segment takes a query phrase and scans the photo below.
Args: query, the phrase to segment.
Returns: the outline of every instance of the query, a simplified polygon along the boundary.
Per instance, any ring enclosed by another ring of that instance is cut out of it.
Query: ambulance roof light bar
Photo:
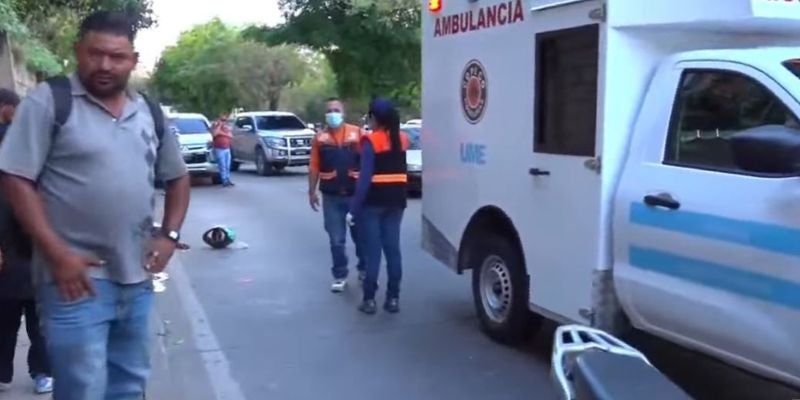
[[[428,3],[428,7],[430,12],[436,13],[442,10],[443,4],[443,0],[429,0]]]

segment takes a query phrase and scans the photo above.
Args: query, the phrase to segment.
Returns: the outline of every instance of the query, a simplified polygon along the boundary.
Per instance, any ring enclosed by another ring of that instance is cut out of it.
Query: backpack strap
[[[160,148],[165,133],[164,116],[163,111],[158,103],[151,100],[147,95],[142,92],[139,92],[142,97],[146,103],[148,107],[154,122],[155,133],[159,141],[158,147]]]
[[[54,103],[54,122],[52,132],[53,136],[58,134],[69,118],[72,107],[72,89],[70,79],[66,76],[56,76],[45,81],[50,86]]]

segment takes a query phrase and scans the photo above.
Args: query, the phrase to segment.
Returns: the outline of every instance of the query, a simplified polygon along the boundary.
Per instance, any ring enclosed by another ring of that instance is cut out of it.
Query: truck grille
[[[294,138],[290,139],[290,143],[291,147],[310,147],[311,145],[312,138],[310,137],[306,137],[308,138]]]
[[[185,163],[190,164],[194,164],[203,163],[207,162],[207,154],[203,153],[196,153],[194,154],[186,154],[184,155],[184,159]]]

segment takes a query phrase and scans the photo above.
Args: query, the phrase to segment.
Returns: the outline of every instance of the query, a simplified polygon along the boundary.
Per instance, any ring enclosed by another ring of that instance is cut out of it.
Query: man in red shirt
[[[218,165],[221,183],[225,187],[230,187],[234,185],[230,178],[231,154],[231,149],[230,151],[232,136],[231,130],[228,124],[228,113],[223,113],[214,123],[212,127],[213,143],[213,152]]]

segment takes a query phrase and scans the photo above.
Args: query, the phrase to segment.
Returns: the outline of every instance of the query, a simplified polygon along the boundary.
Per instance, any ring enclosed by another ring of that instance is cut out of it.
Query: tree
[[[287,22],[275,28],[263,27],[252,27],[245,31],[245,37],[271,44],[294,43],[307,46],[325,55],[336,75],[338,92],[345,98],[362,101],[374,94],[393,96],[402,105],[412,108],[419,107],[419,88],[421,79],[420,36],[421,11],[419,0],[281,0],[280,4]]]
[[[44,44],[55,57],[64,70],[71,70],[75,64],[73,47],[81,20],[93,12],[99,10],[110,10],[123,12],[129,16],[134,27],[137,31],[151,27],[156,23],[152,8],[152,0],[10,0],[15,12],[33,35]]]
[[[164,51],[152,78],[151,86],[159,99],[180,109],[212,115],[238,107],[254,109],[264,108],[275,109],[279,107],[282,95],[287,88],[297,84],[305,78],[306,62],[299,56],[298,49],[288,46],[270,47],[264,44],[244,40],[236,30],[216,19],[182,34],[175,46]]]
[[[283,108],[294,112],[304,120],[312,122],[320,122],[324,120],[326,98],[336,95],[336,77],[324,55],[308,49],[302,49],[298,52],[305,63],[305,75],[298,83],[287,88],[282,95],[281,104]],[[348,116],[358,118],[359,114],[348,105]]]
[[[286,46],[270,47],[263,44],[247,41],[241,41],[229,49],[225,58],[234,62],[225,63],[228,78],[238,94],[238,104],[247,108],[261,108],[266,107],[270,110],[277,110],[284,90],[291,85],[298,83],[304,73],[304,63],[300,58],[295,48]]]
[[[225,76],[228,71],[226,64],[236,62],[225,57],[230,47],[235,45],[239,40],[238,32],[228,27],[217,18],[205,24],[200,25],[182,34],[176,45],[168,48],[163,52],[152,79],[152,86],[162,102],[170,103],[177,108],[199,112],[210,116],[229,109],[236,105],[238,95]]]

